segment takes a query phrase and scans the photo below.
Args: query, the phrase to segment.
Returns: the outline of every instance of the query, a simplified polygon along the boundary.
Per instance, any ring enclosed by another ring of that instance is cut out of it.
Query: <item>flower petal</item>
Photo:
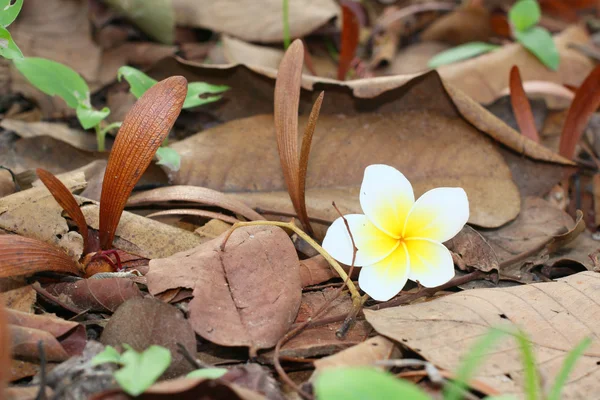
[[[351,214],[344,216],[347,220],[358,251],[356,255],[355,266],[360,266],[372,264],[384,258],[388,255],[399,245],[399,241],[386,234],[373,225],[365,215],[359,214]],[[351,239],[343,219],[340,217],[334,221],[328,230],[321,246],[333,257],[344,264],[351,265],[353,253],[353,248]]]
[[[409,239],[404,241],[407,249],[410,261],[410,272],[409,279],[416,282],[418,280],[420,284],[426,287],[433,287],[441,285],[447,282],[454,277],[455,272],[452,257],[448,249],[442,244],[435,241],[424,239]]]
[[[408,215],[403,236],[405,238],[426,238],[441,242],[445,242],[455,236],[467,222],[469,217],[469,202],[465,191],[461,188],[437,188],[429,191],[422,195],[414,204]]]
[[[414,193],[411,184],[403,174],[396,169],[390,166],[379,164],[371,165],[366,168],[360,192],[360,201],[362,209],[369,219],[374,224],[380,229],[392,236],[399,238],[402,233],[407,215],[414,203]]]
[[[359,287],[374,299],[378,301],[386,301],[390,299],[400,292],[406,283],[408,279],[410,271],[410,263],[405,245],[399,245],[389,256],[374,264],[366,266],[362,268],[359,276]]]

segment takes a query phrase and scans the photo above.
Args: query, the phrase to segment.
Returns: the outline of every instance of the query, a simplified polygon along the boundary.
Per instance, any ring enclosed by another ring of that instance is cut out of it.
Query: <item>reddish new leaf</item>
[[[72,259],[62,250],[50,244],[34,239],[23,237],[16,235],[0,235],[0,278],[12,277],[30,275],[39,272],[45,271],[62,272],[76,275],[80,275],[81,271],[77,263]]]
[[[345,80],[346,75],[355,56],[359,40],[359,31],[360,27],[359,20],[357,16],[351,7],[343,2],[342,5],[342,21],[341,44],[341,48],[338,65],[337,78],[339,80]]]
[[[84,241],[84,254],[97,250],[98,249],[90,249],[89,247],[88,226],[84,216],[77,202],[67,187],[57,178],[51,173],[39,167],[36,172],[41,181],[48,189],[54,198],[59,204],[75,222]]]
[[[573,159],[575,152],[576,146],[591,116],[600,105],[600,64],[590,73],[576,92],[575,97],[569,109],[565,122],[561,136],[559,148],[559,154],[569,159]]]
[[[100,205],[100,243],[103,250],[111,247],[120,218],[128,198],[136,184],[152,160],[156,152],[168,134],[180,112],[187,93],[187,80],[179,75],[164,80],[156,84],[143,94],[127,114],[119,131],[111,152],[104,177]]]
[[[535,121],[529,100],[524,90],[519,70],[519,69],[515,64],[510,71],[510,97],[514,115],[522,135],[531,139],[538,143],[541,141],[535,125]]]

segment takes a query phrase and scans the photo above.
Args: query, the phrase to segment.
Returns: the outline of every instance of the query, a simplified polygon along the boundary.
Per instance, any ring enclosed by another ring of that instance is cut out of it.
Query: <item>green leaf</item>
[[[135,68],[127,66],[119,67],[118,74],[118,78],[119,82],[123,77],[129,83],[130,87],[130,91],[136,98],[140,98],[144,92],[151,88],[152,86],[158,82],[147,75],[141,71]]]
[[[142,393],[156,381],[163,373],[167,369],[171,362],[171,355],[169,350],[161,346],[153,345],[141,353],[132,350],[127,350],[121,356],[121,361],[124,366],[113,374],[121,388],[130,395],[136,396]]]
[[[518,398],[512,395],[498,395],[496,396],[489,396],[484,398],[484,400],[518,400]]]
[[[123,14],[148,35],[159,42],[166,44],[173,44],[175,33],[175,13],[171,0],[106,0],[105,2]]]
[[[520,0],[511,7],[508,14],[509,19],[513,27],[518,31],[525,31],[538,23],[541,17],[541,10],[536,0]]]
[[[17,17],[21,10],[23,4],[23,0],[16,0],[14,4],[11,5],[11,0],[0,0],[0,26],[6,27],[10,25]]]
[[[193,82],[188,84],[188,91],[183,106],[184,109],[190,108],[209,103],[219,100],[222,96],[214,96],[201,98],[200,96],[206,94],[212,94],[221,93],[225,91],[230,89],[230,87],[225,85],[212,85],[207,83],[201,82]]]
[[[11,35],[6,28],[0,26],[0,56],[10,60],[18,59],[22,59],[23,55],[21,51],[13,40]]]
[[[541,398],[540,393],[539,378],[533,353],[532,345],[524,332],[520,332],[516,337],[521,350],[522,360],[525,378],[525,389],[528,400],[537,400]]]
[[[171,148],[167,147],[160,147],[156,153],[158,160],[156,163],[158,165],[163,165],[171,170],[176,172],[180,169],[181,163],[181,158],[177,151]]]
[[[229,371],[225,368],[201,368],[203,369],[198,369],[191,372],[187,374],[186,378],[199,378],[216,379],[221,377]]]
[[[111,346],[106,346],[104,350],[92,358],[91,363],[93,366],[105,363],[115,363],[119,364],[121,361],[121,356],[115,348]]]
[[[90,93],[88,85],[82,77],[75,71],[66,65],[43,58],[29,57],[13,60],[15,66],[28,80],[34,87],[51,96],[56,95],[62,98],[70,108],[76,109],[79,104],[89,105],[89,99]]]
[[[77,117],[80,123],[84,129],[89,129],[95,126],[107,117],[110,113],[110,109],[107,107],[105,107],[101,110],[95,110],[94,108],[88,107],[80,103],[76,110]]]
[[[583,354],[592,342],[591,338],[587,337],[580,342],[577,346],[568,353],[558,374],[556,377],[548,396],[546,400],[560,400],[562,390],[567,380],[568,376],[572,370],[576,362]]]
[[[525,31],[519,32],[515,32],[515,37],[519,42],[539,59],[545,65],[552,70],[557,71],[560,61],[560,57],[551,35],[546,29],[539,27],[535,27]]]
[[[489,52],[498,48],[499,46],[481,42],[470,42],[442,52],[436,55],[429,60],[428,65],[431,68],[436,68],[440,66],[475,57],[482,54]]]
[[[350,400],[408,399],[413,400],[431,400],[429,396],[415,385],[404,380],[396,378],[392,375],[373,368],[365,367],[357,367],[353,368],[336,368],[328,369],[320,373],[317,377],[314,386],[317,400],[337,400],[339,399]]]
[[[462,394],[464,389],[473,376],[478,365],[483,361],[486,354],[491,347],[503,336],[510,333],[499,329],[491,328],[485,335],[478,339],[466,355],[457,370],[454,382],[450,382],[444,389],[444,400],[457,400],[463,398]]]

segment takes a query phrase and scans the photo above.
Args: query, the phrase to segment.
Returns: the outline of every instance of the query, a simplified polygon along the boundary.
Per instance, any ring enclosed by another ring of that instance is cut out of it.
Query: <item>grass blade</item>
[[[522,355],[525,379],[525,387],[526,395],[529,400],[537,400],[541,399],[540,383],[534,355],[531,344],[524,332],[519,332],[516,336],[516,338],[520,347]]]
[[[560,400],[561,392],[566,382],[568,377],[575,365],[575,364],[592,342],[591,338],[587,337],[580,342],[577,346],[568,353],[558,374],[556,377],[548,396],[546,400]]]

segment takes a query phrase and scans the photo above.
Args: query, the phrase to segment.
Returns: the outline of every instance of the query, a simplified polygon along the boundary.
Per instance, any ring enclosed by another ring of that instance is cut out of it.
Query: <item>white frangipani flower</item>
[[[427,287],[434,287],[448,282],[454,275],[454,266],[450,252],[442,243],[452,238],[462,229],[469,217],[469,205],[466,193],[462,188],[438,188],[428,191],[415,201],[412,186],[405,176],[395,168],[385,165],[372,165],[366,168],[360,192],[360,203],[364,214],[345,215],[357,248],[355,266],[362,267],[359,277],[359,286],[375,300],[386,301],[399,293],[409,279]],[[329,228],[322,245],[336,260],[351,266],[353,254],[352,243],[343,219],[339,217]]]

